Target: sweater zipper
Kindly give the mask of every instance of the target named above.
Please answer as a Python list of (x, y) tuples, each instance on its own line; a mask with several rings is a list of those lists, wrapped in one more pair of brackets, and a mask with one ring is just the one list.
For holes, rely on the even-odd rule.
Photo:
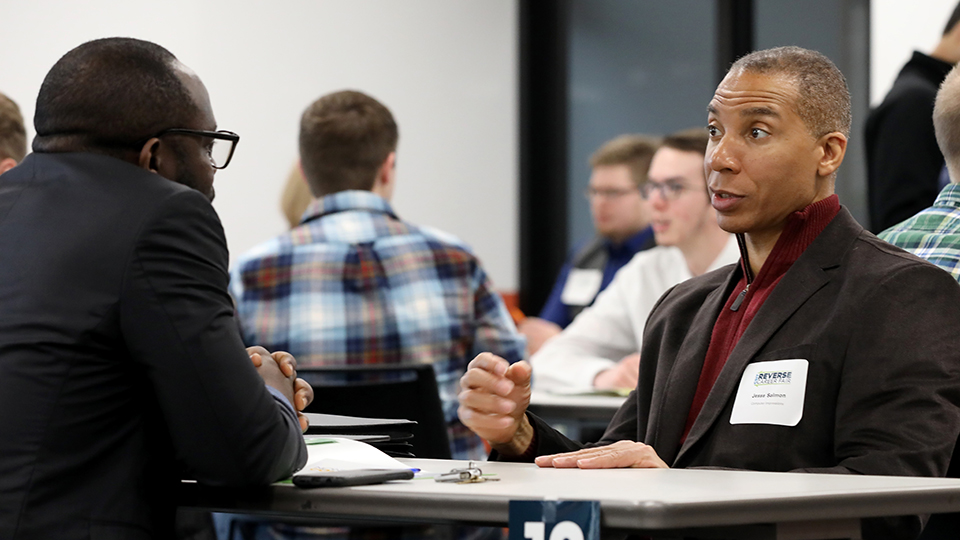
[(736, 312), (740, 308), (749, 290), (754, 278), (752, 271), (750, 267), (748, 255), (743, 234), (738, 233), (736, 236), (741, 253), (744, 273), (747, 281), (745, 288), (741, 291), (730, 308), (730, 310)]

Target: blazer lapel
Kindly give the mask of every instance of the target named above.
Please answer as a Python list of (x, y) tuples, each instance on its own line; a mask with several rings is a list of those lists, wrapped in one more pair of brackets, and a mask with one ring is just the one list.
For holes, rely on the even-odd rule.
[(707, 296), (693, 320), (671, 367), (656, 407), (651, 412), (651, 422), (648, 428), (649, 437), (644, 442), (655, 447), (659, 456), (667, 463), (671, 463), (675, 457), (679, 448), (679, 441), (686, 426), (686, 421), (699, 379), (713, 327), (730, 291), (736, 284), (742, 274), (738, 264), (723, 285), (717, 288)]
[[(824, 269), (839, 266), (841, 258), (855, 238), (848, 237), (847, 242), (835, 237), (837, 231), (853, 226), (862, 229), (844, 208), (786, 273), (775, 289), (767, 299), (732, 351), (704, 404), (673, 464), (680, 461), (686, 452), (703, 437), (717, 420), (727, 403), (738, 387), (744, 369), (776, 332), (803, 304), (806, 300), (829, 282), (830, 278)], [(701, 365), (706, 352), (705, 348), (699, 359)], [(689, 401), (685, 410), (689, 411)]]

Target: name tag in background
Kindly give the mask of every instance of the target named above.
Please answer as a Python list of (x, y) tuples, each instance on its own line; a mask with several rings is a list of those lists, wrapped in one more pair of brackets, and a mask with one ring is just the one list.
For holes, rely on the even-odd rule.
[(587, 305), (595, 298), (599, 291), (602, 282), (603, 274), (601, 270), (591, 269), (581, 269), (573, 268), (569, 273), (563, 290), (561, 296), (561, 302), (566, 305), (575, 306), (583, 306)]
[(738, 388), (730, 420), (730, 424), (763, 424), (789, 426), (796, 426), (802, 417), (809, 362), (804, 359), (786, 359), (776, 361), (758, 362), (750, 364), (745, 369)]

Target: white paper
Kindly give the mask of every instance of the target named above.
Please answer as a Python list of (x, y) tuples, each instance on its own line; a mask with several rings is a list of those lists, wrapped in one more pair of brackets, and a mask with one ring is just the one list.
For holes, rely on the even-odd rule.
[(591, 269), (582, 269), (572, 268), (569, 273), (563, 290), (561, 296), (561, 302), (566, 305), (575, 306), (584, 306), (592, 302), (598, 293), (602, 282), (603, 274), (601, 270)]
[(786, 359), (773, 361), (752, 363), (747, 366), (740, 381), (730, 420), (730, 424), (763, 424), (789, 426), (796, 426), (802, 417), (808, 368), (809, 362), (804, 359)]
[(320, 472), (366, 469), (409, 469), (409, 467), (372, 446), (366, 443), (343, 438), (329, 437), (328, 439), (336, 442), (308, 445), (308, 459), (305, 467), (296, 473)]

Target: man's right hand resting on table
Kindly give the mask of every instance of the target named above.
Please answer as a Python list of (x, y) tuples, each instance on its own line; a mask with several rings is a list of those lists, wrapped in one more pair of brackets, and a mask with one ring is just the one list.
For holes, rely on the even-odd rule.
[[(523, 361), (511, 365), (505, 360), (490, 353), (482, 353), (470, 362), (467, 372), (461, 379), (458, 415), (465, 425), (491, 444), (494, 449), (505, 457), (523, 456), (529, 450), (534, 440), (534, 428), (525, 413), (530, 401), (531, 366)], [(642, 443), (624, 440), (610, 445), (584, 449), (572, 452), (537, 457), (535, 463), (541, 467), (574, 468), (620, 468), (625, 467), (668, 468), (657, 455), (653, 448)]]

